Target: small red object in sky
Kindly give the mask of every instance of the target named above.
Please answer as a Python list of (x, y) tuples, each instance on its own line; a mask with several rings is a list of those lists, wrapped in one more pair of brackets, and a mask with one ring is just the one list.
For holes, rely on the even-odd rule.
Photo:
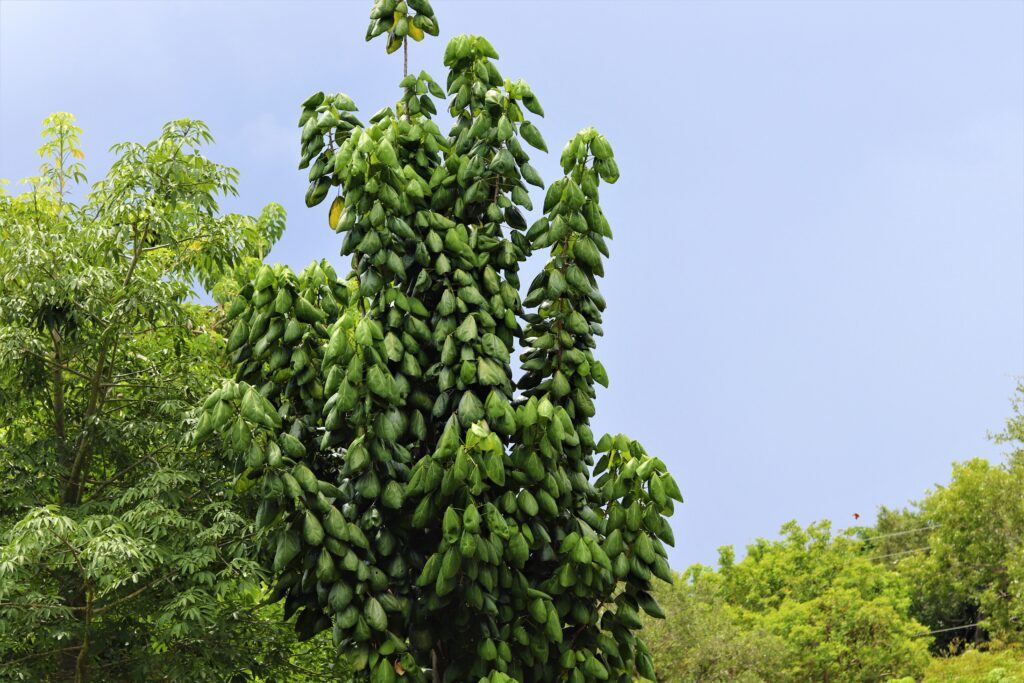
[(855, 520), (859, 519), (860, 516), (859, 513), (855, 513), (857, 512), (853, 513), (853, 517)]

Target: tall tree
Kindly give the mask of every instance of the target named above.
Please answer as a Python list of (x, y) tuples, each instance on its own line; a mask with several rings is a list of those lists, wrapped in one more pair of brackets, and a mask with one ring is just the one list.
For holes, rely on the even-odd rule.
[(267, 252), (284, 228), (284, 210), (269, 204), (259, 217), (218, 213), (217, 198), (234, 193), (237, 173), (202, 156), (211, 135), (200, 121), (180, 120), (167, 124), (154, 142), (119, 144), (111, 171), (81, 200), (84, 171), (77, 127), (69, 114), (55, 114), (44, 121), (43, 167), (23, 194), (0, 196), (0, 481), (5, 494), (0, 503), (0, 678), (30, 680), (218, 680), (246, 670), (288, 676), (294, 639), (277, 626), (275, 613), (257, 610), (265, 572), (252, 561), (252, 524), (228, 497), (232, 476), (231, 461), (186, 447), (187, 417), (198, 396), (212, 390), (224, 369), (219, 310), (193, 302), (193, 281), (210, 288), (230, 269)]
[[(618, 171), (609, 142), (590, 127), (573, 136), (560, 156), (564, 176), (547, 187), (541, 218), (528, 227), (522, 212), (533, 208), (526, 184), (544, 186), (521, 142), (546, 152), (543, 136), (525, 114), (544, 115), (527, 83), (501, 77), (494, 48), (481, 36), (457, 36), (445, 48), (446, 89), (424, 72), (404, 75), (401, 100), (362, 123), (348, 95), (315, 93), (301, 107), (302, 167), (309, 167), (308, 206), (318, 205), (337, 187), (327, 215), (354, 270), (343, 280), (324, 262), (296, 275), (286, 268), (265, 266), (230, 309), (235, 321), (230, 338), (237, 378), (208, 397), (196, 437), (218, 441), (245, 467), (239, 482), (262, 500), (257, 521), (265, 528), (273, 567), (281, 576), (275, 592), (304, 637), (329, 628), (364, 680), (505, 681), (654, 679), (652, 660), (639, 636), (639, 610), (661, 614), (650, 592), (653, 577), (672, 580), (662, 541), (673, 542), (666, 516), (681, 495), (663, 463), (626, 436), (594, 438), (590, 428), (596, 384), (609, 381), (593, 351), (605, 303), (597, 284), (612, 232), (599, 204), (599, 185), (617, 181)], [(408, 39), (437, 32), (437, 20), (427, 0), (377, 0), (366, 38), (387, 34), (387, 51), (408, 50)], [(520, 301), (518, 267), (532, 252), (547, 249), (549, 260)], [(454, 126), (444, 135), (431, 117), (447, 91)], [(510, 358), (517, 343), (522, 349), (522, 375), (516, 378)]]

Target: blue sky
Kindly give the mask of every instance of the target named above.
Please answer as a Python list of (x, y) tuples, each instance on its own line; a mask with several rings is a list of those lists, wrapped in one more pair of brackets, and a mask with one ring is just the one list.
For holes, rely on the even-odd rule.
[[(410, 66), (444, 80), (440, 56), (447, 39), (459, 33), (485, 34), (498, 50), (503, 75), (528, 80), (547, 112), (539, 127), (555, 153), (534, 163), (547, 180), (557, 178), (557, 150), (577, 129), (593, 124), (612, 141), (622, 180), (601, 195), (616, 236), (602, 289), (610, 303), (598, 352), (611, 375), (611, 389), (599, 395), (595, 432), (627, 432), (668, 463), (687, 498), (672, 520), (678, 542), (670, 557), (677, 567), (716, 560), (716, 547), (773, 535), (784, 521), (829, 518), (846, 527), (856, 512), (870, 523), (877, 505), (899, 506), (948, 479), (951, 461), (1000, 454), (985, 435), (1001, 428), (1024, 363), (1024, 2), (463, 2), (435, 0), (442, 37), (411, 47)], [(208, 155), (241, 170), (241, 197), (225, 207), (254, 213), (269, 200), (287, 207), (290, 227), (270, 258), (300, 267), (317, 257), (340, 263), (338, 238), (326, 228), (325, 207), (304, 208), (305, 174), (297, 170), (298, 104), (314, 90), (347, 91), (367, 115), (397, 99), (401, 57), (384, 55), (382, 42), (362, 42), (370, 2), (37, 2), (0, 1), (0, 178), (17, 179), (35, 172), (38, 123), (51, 111), (71, 111), (83, 126), (90, 180), (99, 179), (110, 160), (105, 150), (118, 140), (151, 140), (172, 117), (201, 118), (211, 126), (218, 143)]]

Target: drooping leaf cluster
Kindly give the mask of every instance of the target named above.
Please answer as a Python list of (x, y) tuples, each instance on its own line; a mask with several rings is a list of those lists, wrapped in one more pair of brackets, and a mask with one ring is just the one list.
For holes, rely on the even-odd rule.
[[(619, 178), (610, 143), (591, 128), (571, 139), (560, 157), (564, 176), (547, 187), (541, 218), (529, 226), (524, 213), (533, 209), (527, 186), (545, 187), (525, 147), (547, 148), (530, 115), (544, 115), (527, 83), (501, 77), (494, 48), (481, 36), (457, 36), (445, 49), (446, 86), (443, 90), (425, 72), (403, 78), (401, 100), (362, 122), (347, 95), (317, 93), (302, 103), (302, 167), (310, 167), (307, 205), (318, 205), (336, 188), (327, 216), (354, 268), (343, 280), (323, 261), (296, 275), (286, 268), (266, 266), (230, 308), (234, 326), (229, 341), (237, 376), (208, 398), (197, 437), (218, 440), (238, 461), (240, 486), (261, 500), (257, 521), (268, 533), (267, 561), (280, 576), (275, 591), (303, 637), (331, 628), (335, 642), (368, 680), (502, 681), (654, 679), (652, 660), (638, 635), (640, 611), (661, 613), (650, 592), (654, 578), (671, 579), (663, 543), (674, 541), (666, 517), (682, 497), (663, 463), (626, 436), (595, 438), (590, 428), (597, 383), (607, 385), (606, 372), (593, 353), (605, 303), (597, 284), (611, 231), (599, 204), (599, 186)], [(519, 270), (525, 258), (546, 248), (549, 260), (521, 302)], [(446, 93), (453, 126), (444, 134), (431, 117)], [(510, 360), (517, 344), (523, 349), (521, 377)]]
[(407, 42), (407, 37), (417, 41), (422, 41), (425, 35), (437, 36), (439, 31), (437, 19), (429, 0), (376, 0), (370, 14), (371, 21), (366, 34), (367, 41), (385, 33), (387, 37), (386, 50), (390, 54), (403, 47)]

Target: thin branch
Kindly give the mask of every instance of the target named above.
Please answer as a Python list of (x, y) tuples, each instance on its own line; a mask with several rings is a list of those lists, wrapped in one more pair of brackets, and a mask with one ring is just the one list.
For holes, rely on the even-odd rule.
[(136, 597), (142, 593), (158, 584), (162, 581), (169, 579), (168, 575), (157, 579), (148, 584), (144, 585), (131, 593), (120, 598), (111, 603), (109, 603), (98, 608), (93, 609), (92, 613), (97, 615), (102, 614)]
[(159, 469), (160, 465), (156, 459), (149, 455), (142, 457), (131, 465), (121, 470), (116, 474), (109, 478), (104, 480), (92, 480), (88, 483), (98, 484), (99, 488), (91, 491), (90, 499), (95, 500), (95, 496), (102, 492), (103, 489), (140, 465), (149, 462)]
[(176, 240), (174, 240), (166, 244), (155, 245), (150, 247), (145, 247), (140, 250), (144, 253), (164, 249), (168, 249), (171, 245), (176, 246), (186, 242), (190, 242), (211, 237), (211, 233), (202, 233), (197, 235), (186, 237)]
[(51, 356), (33, 351), (32, 349), (25, 347), (23, 349), (25, 353), (45, 362), (48, 364), (51, 370), (57, 370), (75, 375), (87, 381), (91, 380), (91, 377), (64, 364), (55, 361)]
[(0, 607), (8, 607), (30, 609), (66, 609), (76, 611), (84, 610), (85, 606), (79, 606), (65, 605), (57, 603), (53, 604), (41, 603), (17, 602), (0, 602)]
[(38, 657), (65, 652), (74, 651), (79, 649), (79, 646), (69, 646), (71, 647), (58, 648), (30, 654), (20, 658), (4, 662), (4, 665), (7, 666)]

